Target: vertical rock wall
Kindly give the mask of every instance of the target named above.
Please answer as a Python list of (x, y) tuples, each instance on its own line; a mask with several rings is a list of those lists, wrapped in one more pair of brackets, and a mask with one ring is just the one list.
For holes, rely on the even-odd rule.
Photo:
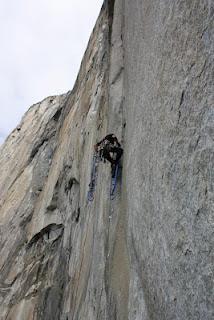
[(124, 88), (125, 96), (126, 124), (124, 174), (126, 174), (128, 234), (127, 233), (131, 270), (130, 274), (129, 319), (198, 319), (213, 319), (213, 219), (214, 209), (213, 205), (214, 153), (213, 133), (214, 123), (213, 92), (214, 26), (213, 21), (214, 5), (213, 1), (188, 1), (126, 0), (124, 12), (125, 83)]
[[(213, 126), (214, 122), (213, 95), (213, 1), (106, 0), (92, 34), (73, 90), (64, 95), (48, 98), (30, 108), (19, 126), (14, 130), (0, 150), (0, 320), (74, 320), (115, 319), (119, 320), (202, 319), (211, 320), (213, 316), (213, 179)], [(94, 202), (87, 202), (87, 194), (90, 177), (94, 144), (111, 131), (122, 141), (124, 149), (122, 174), (119, 178), (116, 198), (110, 202), (110, 164), (100, 163)]]

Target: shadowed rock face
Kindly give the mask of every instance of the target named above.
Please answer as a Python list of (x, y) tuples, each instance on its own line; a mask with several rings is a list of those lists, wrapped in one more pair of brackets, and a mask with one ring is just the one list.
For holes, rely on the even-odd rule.
[[(213, 227), (214, 209), (213, 205), (214, 153), (213, 63), (214, 51), (213, 39), (214, 31), (213, 18), (214, 6), (212, 1), (109, 0), (105, 1), (86, 50), (77, 80), (72, 91), (60, 96), (50, 97), (31, 107), (0, 149), (0, 320), (7, 320), (104, 320), (189, 320), (213, 319)], [(88, 204), (87, 195), (93, 152), (93, 145), (107, 134), (114, 132), (122, 143), (124, 150), (122, 175), (119, 180), (115, 199), (110, 201), (110, 164), (100, 163), (94, 201)]]

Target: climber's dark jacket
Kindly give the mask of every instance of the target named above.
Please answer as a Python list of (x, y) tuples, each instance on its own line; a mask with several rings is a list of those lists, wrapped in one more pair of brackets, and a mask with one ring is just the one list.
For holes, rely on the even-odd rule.
[[(98, 149), (99, 146), (101, 157), (102, 157), (110, 162), (112, 165), (117, 163), (121, 157), (123, 153), (123, 148), (122, 150), (121, 145), (119, 142), (117, 138), (114, 134), (109, 134), (103, 139), (95, 145), (95, 149)], [(114, 155), (116, 155), (116, 158), (114, 158)], [(112, 153), (113, 155), (113, 156), (111, 155)]]

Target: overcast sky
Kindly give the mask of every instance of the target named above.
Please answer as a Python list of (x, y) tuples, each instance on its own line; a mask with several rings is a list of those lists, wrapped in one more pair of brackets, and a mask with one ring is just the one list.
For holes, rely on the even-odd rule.
[(64, 93), (72, 89), (75, 80), (78, 72), (81, 60), (88, 43), (89, 37), (97, 18), (103, 2), (102, 0), (5, 0), (0, 0), (0, 39), (1, 43), (0, 58), (0, 143), (16, 127), (25, 111), (33, 104), (48, 96), (58, 94)]

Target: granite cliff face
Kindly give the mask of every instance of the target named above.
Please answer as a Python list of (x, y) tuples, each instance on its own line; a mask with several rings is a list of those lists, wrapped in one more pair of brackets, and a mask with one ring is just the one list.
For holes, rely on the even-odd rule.
[[(213, 235), (214, 209), (213, 205), (214, 155), (213, 59), (214, 55), (214, 2), (206, 0), (184, 1), (131, 0), (105, 1), (83, 58), (79, 74), (73, 90), (65, 95), (50, 97), (31, 107), (0, 149), (0, 320), (96, 320), (176, 320), (210, 320), (214, 318), (213, 303)], [(91, 204), (86, 201), (93, 153), (93, 145), (111, 131), (122, 141), (124, 150), (122, 176), (119, 180), (116, 198), (111, 201), (109, 196), (110, 182), (110, 164), (100, 163), (95, 199)]]

